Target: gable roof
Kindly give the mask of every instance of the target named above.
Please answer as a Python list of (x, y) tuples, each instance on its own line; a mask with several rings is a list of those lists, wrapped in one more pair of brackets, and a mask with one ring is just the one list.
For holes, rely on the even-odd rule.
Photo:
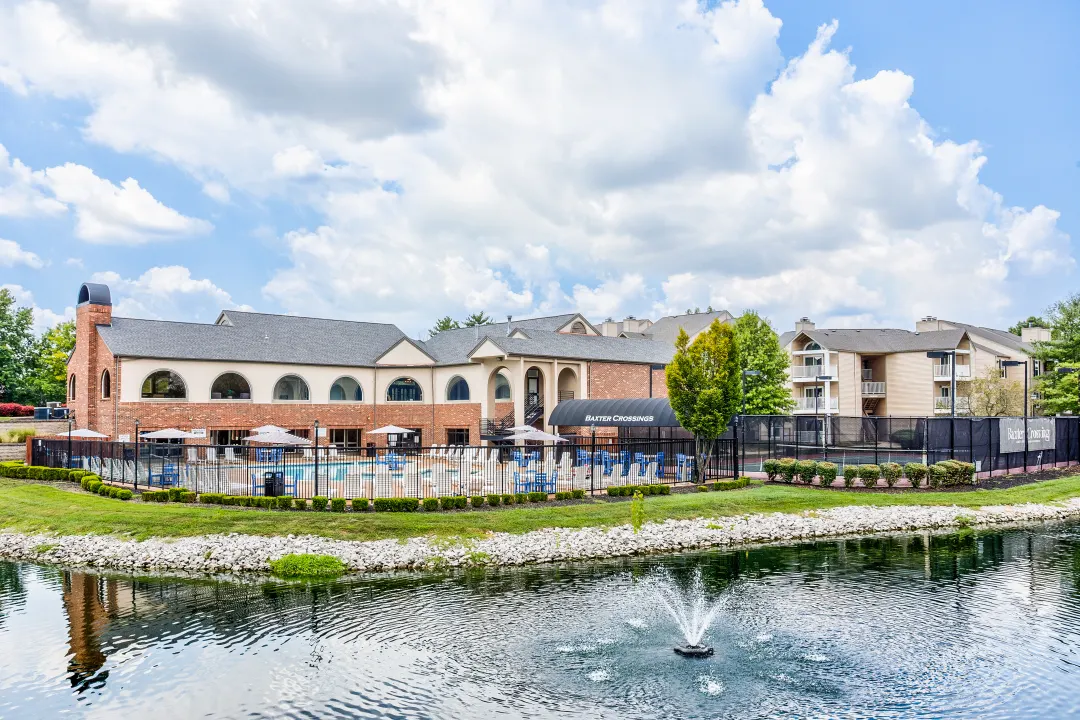
[(1010, 332), (993, 328), (972, 325), (945, 320), (940, 321), (959, 329), (967, 331), (969, 335), (977, 335), (1013, 350), (1027, 354), (1034, 352), (1031, 344), (1022, 341), (1020, 337)]
[(732, 321), (734, 317), (726, 310), (704, 312), (662, 317), (644, 331), (645, 335), (655, 340), (674, 345), (680, 328), (684, 329), (692, 337), (708, 327), (714, 319), (724, 323)]
[(784, 346), (788, 345), (800, 336), (805, 336), (828, 350), (863, 353), (883, 353), (914, 352), (955, 349), (967, 333), (961, 329), (915, 332), (901, 329), (879, 328), (873, 329), (822, 329), (808, 330), (793, 334)]
[[(509, 355), (649, 364), (668, 364), (674, 355), (674, 345), (652, 340), (618, 338), (606, 336), (579, 335), (547, 331), (534, 330), (525, 338), (489, 336), (486, 340), (490, 341)], [(480, 340), (465, 357), (468, 358), (484, 341)]]

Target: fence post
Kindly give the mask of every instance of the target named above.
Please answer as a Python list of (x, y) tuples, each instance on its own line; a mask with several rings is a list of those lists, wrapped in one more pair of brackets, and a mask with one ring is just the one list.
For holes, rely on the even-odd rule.
[(798, 416), (794, 416), (792, 420), (793, 424), (794, 436), (795, 444), (795, 460), (799, 460), (799, 429)]
[(874, 439), (875, 443), (874, 448), (874, 465), (880, 465), (879, 460), (879, 433), (880, 429), (879, 424), (879, 419), (875, 417), (873, 420), (874, 430)]
[(136, 492), (138, 489), (138, 472), (139, 450), (139, 438), (138, 427), (136, 426), (135, 438), (134, 459), (133, 485)]
[(1028, 420), (1025, 414), (1024, 421), (1025, 444), (1024, 453), (1024, 473), (1026, 474), (1028, 471), (1028, 450), (1029, 446), (1028, 435)]

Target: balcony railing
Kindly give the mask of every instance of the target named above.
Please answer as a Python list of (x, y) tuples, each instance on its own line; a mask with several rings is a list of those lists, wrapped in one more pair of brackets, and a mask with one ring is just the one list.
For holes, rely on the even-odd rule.
[[(952, 376), (951, 364), (946, 363), (944, 364), (935, 364), (934, 369), (934, 380), (951, 380)], [(968, 380), (971, 376), (971, 369), (969, 365), (962, 365), (958, 364), (956, 367), (956, 376), (957, 380)]]
[[(935, 398), (935, 413), (939, 414), (944, 413), (950, 413), (952, 406), (950, 398), (939, 398)], [(967, 414), (970, 410), (969, 398), (963, 397), (956, 397), (956, 412)]]
[(862, 395), (865, 397), (869, 396), (872, 397), (885, 395), (885, 382), (862, 382)]
[(820, 376), (827, 376), (836, 377), (836, 366), (828, 365), (793, 365), (791, 368), (791, 378), (794, 380), (815, 380)]
[(838, 408), (838, 398), (834, 397), (829, 398), (826, 408), (826, 399), (822, 397), (805, 397), (796, 399), (796, 403), (795, 412), (800, 412), (821, 413), (827, 410), (836, 411)]

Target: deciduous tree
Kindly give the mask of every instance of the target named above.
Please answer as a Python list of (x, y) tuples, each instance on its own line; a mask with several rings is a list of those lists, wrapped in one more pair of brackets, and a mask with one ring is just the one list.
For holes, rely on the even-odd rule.
[(0, 401), (15, 402), (24, 402), (22, 394), (25, 390), (29, 370), (33, 367), (36, 344), (32, 329), (33, 322), (32, 309), (25, 307), (17, 307), (12, 293), (7, 288), (0, 288)]
[(1005, 378), (997, 367), (988, 367), (982, 376), (974, 378), (958, 387), (958, 397), (967, 397), (971, 414), (982, 417), (1019, 416), (1024, 414), (1024, 387), (1022, 381)]
[(753, 370), (760, 374), (744, 377), (745, 397), (745, 413), (752, 415), (774, 415), (786, 414), (794, 408), (795, 403), (786, 384), (789, 372), (790, 359), (780, 344), (778, 336), (767, 320), (751, 309), (735, 320), (734, 333), (738, 347), (740, 362), (740, 371)]

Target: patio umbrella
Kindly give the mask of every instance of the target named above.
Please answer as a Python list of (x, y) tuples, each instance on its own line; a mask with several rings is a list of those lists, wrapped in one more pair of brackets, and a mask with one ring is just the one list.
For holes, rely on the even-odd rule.
[(87, 429), (78, 429), (68, 432), (64, 432), (55, 434), (58, 437), (85, 438), (96, 439), (108, 438), (110, 436)]
[(394, 434), (398, 435), (407, 434), (414, 434), (415, 431), (392, 425), (388, 425), (380, 428), (369, 431), (368, 434)]
[(528, 432), (539, 432), (539, 430), (533, 426), (529, 425), (522, 425), (518, 426), (515, 426), (505, 429), (513, 433)]
[(243, 439), (244, 442), (253, 443), (259, 443), (275, 445), (311, 445), (308, 439), (283, 431), (276, 432), (268, 432), (250, 436)]
[(502, 439), (513, 440), (528, 440), (542, 442), (570, 442), (566, 439), (561, 437), (547, 432), (539, 431), (534, 429), (532, 432), (522, 432), (507, 436)]
[(140, 436), (144, 439), (190, 439), (200, 437), (191, 433), (174, 428), (170, 428), (144, 433)]
[(276, 432), (288, 433), (288, 429), (273, 425), (265, 425), (251, 429), (251, 434), (254, 435)]

